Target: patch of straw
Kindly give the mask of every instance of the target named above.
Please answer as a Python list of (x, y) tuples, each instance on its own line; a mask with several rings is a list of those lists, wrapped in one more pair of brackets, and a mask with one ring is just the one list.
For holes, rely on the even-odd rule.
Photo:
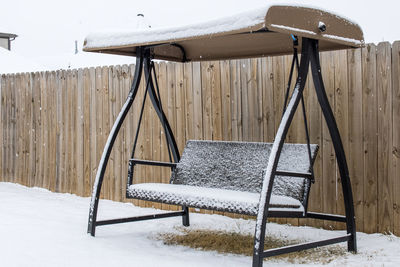
[[(215, 251), (224, 254), (229, 253), (241, 255), (252, 256), (253, 252), (253, 247), (254, 237), (248, 234), (248, 235), (232, 232), (205, 230), (193, 230), (184, 228), (182, 229), (178, 229), (178, 233), (163, 233), (158, 236), (157, 239), (162, 240), (165, 245), (179, 245), (206, 251)], [(281, 259), (291, 263), (303, 264), (304, 263), (315, 263), (326, 264), (337, 258), (346, 254), (346, 249), (337, 245), (330, 246), (312, 249), (276, 256), (272, 259)], [(305, 242), (301, 240), (292, 240), (282, 239), (278, 237), (270, 236), (266, 236), (264, 250)]]

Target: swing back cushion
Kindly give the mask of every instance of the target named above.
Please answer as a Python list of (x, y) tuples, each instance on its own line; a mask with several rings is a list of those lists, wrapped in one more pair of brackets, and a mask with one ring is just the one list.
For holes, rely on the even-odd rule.
[[(270, 153), (273, 143), (237, 142), (213, 141), (191, 141), (187, 142), (180, 161), (172, 173), (170, 184), (133, 184), (128, 189), (128, 195), (133, 198), (180, 205), (252, 215), (257, 214), (259, 197), (262, 188), (263, 178), (263, 173), (267, 166)], [(274, 181), (270, 207), (277, 208), (301, 209), (303, 211), (307, 201), (310, 185), (309, 179), (305, 178), (276, 176)], [(284, 144), (277, 170), (301, 173), (309, 173), (318, 150), (318, 145), (311, 145), (311, 163), (308, 154), (307, 144)]]

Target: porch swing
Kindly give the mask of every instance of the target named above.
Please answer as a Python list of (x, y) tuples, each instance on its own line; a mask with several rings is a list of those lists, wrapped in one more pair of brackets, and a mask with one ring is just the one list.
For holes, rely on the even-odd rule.
[[(363, 34), (358, 25), (348, 20), (318, 9), (296, 6), (271, 5), (265, 8), (206, 23), (168, 29), (149, 29), (145, 31), (91, 34), (85, 39), (84, 51), (136, 56), (135, 72), (131, 89), (110, 133), (100, 161), (94, 185), (89, 214), (88, 231), (94, 237), (96, 226), (178, 216), (182, 216), (183, 226), (189, 226), (189, 207), (257, 216), (254, 239), (253, 266), (262, 266), (263, 258), (341, 242), (347, 242), (349, 251), (356, 252), (356, 232), (352, 194), (345, 154), (334, 116), (328, 101), (323, 83), (318, 52), (363, 46)], [(179, 62), (244, 58), (294, 53), (284, 103), (283, 115), (273, 143), (199, 140), (188, 140), (181, 156), (177, 147), (173, 133), (163, 110), (153, 59), (160, 59)], [(106, 167), (117, 134), (137, 94), (143, 70), (146, 83), (131, 157), (129, 161), (126, 197), (181, 206), (183, 210), (151, 215), (98, 221), (97, 216), (99, 197)], [(310, 65), (311, 71), (318, 100), (333, 142), (344, 196), (345, 216), (312, 212), (307, 210), (310, 187), (314, 180), (313, 164), (319, 147), (310, 143), (303, 92)], [(347, 234), (329, 239), (272, 249), (264, 251), (265, 228), (268, 217), (311, 218), (346, 223)], [(147, 94), (165, 132), (170, 162), (149, 161), (134, 158)], [(134, 183), (133, 175), (136, 165), (160, 166), (171, 168), (170, 184), (154, 183)], [(296, 110), (301, 102), (307, 144), (289, 144), (284, 141)], [(296, 83), (289, 99), (293, 69), (297, 69)], [(301, 61), (298, 60), (297, 47), (301, 48)]]

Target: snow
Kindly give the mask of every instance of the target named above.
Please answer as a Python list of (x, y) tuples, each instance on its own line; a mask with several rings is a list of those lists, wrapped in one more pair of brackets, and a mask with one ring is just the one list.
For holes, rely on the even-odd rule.
[[(321, 36), (331, 39), (348, 42), (353, 43), (357, 45), (361, 45), (363, 43), (360, 41), (352, 38), (348, 38), (334, 35), (326, 34), (321, 34)], [(317, 34), (311, 31), (298, 28), (291, 27), (282, 25), (272, 24), (270, 25), (276, 28), (284, 29), (284, 30), (300, 32), (311, 35), (315, 35)], [(319, 26), (320, 26), (322, 22), (319, 22)]]
[[(135, 198), (171, 204), (179, 205), (198, 208), (206, 208), (214, 210), (226, 211), (244, 214), (255, 215), (257, 214), (260, 194), (256, 193), (240, 191), (184, 185), (153, 183), (146, 183), (142, 184), (136, 184), (129, 186), (128, 193)], [(286, 209), (296, 210), (300, 212), (304, 212), (304, 208), (299, 200), (285, 196), (272, 195), (270, 202), (271, 207)]]
[[(214, 188), (260, 193), (262, 184), (263, 171), (266, 169), (272, 145), (272, 143), (250, 142), (222, 141), (196, 140), (189, 140), (186, 145), (183, 151), (182, 156), (174, 171), (171, 179), (171, 183)], [(310, 169), (307, 146), (306, 144), (284, 144), (278, 167), (279, 170), (291, 171), (302, 173), (308, 173)], [(289, 196), (303, 202), (304, 198), (305, 179), (301, 178), (285, 177), (278, 177), (274, 180), (273, 194)], [(312, 157), (315, 157), (318, 147), (317, 145), (311, 145)]]
[(241, 29), (245, 29), (256, 25), (264, 23), (265, 15), (270, 6), (266, 6), (266, 7), (244, 12), (239, 14), (236, 14), (222, 18), (204, 22), (203, 23), (193, 24), (175, 27), (166, 27), (136, 30), (128, 29), (123, 30), (119, 29), (112, 29), (107, 31), (94, 33), (89, 34), (86, 38), (84, 48), (91, 49), (89, 48), (103, 47), (122, 46), (132, 44), (145, 44), (160, 41), (171, 41), (184, 38), (188, 39), (192, 37), (210, 35), (223, 32), (227, 32)]
[[(1, 266), (117, 266), (154, 266), (177, 267), (190, 265), (195, 267), (206, 266), (251, 266), (251, 257), (201, 251), (181, 246), (167, 246), (155, 238), (159, 233), (175, 233), (183, 220), (179, 217), (98, 227), (95, 239), (86, 233), (88, 209), (90, 199), (68, 194), (52, 193), (42, 188), (28, 188), (17, 184), (7, 183), (0, 183), (0, 234), (1, 238), (0, 249), (2, 257)], [(358, 254), (344, 253), (327, 266), (400, 266), (400, 238), (392, 235), (358, 233)], [(191, 229), (221, 230), (249, 234), (254, 234), (254, 220), (233, 219), (219, 215), (199, 214), (191, 213)], [(297, 227), (267, 223), (267, 234), (283, 238), (305, 240), (316, 240), (344, 235), (344, 231), (330, 231), (307, 227)], [(105, 219), (139, 215), (152, 214), (160, 211), (148, 208), (140, 208), (130, 204), (101, 200), (99, 217)], [(264, 266), (321, 266), (321, 264), (292, 264), (282, 259), (269, 259)], [(347, 245), (344, 243), (339, 246), (345, 251)]]

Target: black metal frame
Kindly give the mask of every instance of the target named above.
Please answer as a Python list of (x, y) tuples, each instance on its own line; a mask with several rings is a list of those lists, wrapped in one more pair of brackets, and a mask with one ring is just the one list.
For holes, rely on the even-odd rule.
[[(347, 242), (349, 251), (357, 252), (356, 239), (356, 231), (353, 201), (350, 181), (346, 159), (342, 143), (335, 119), (327, 97), (322, 78), (319, 58), (318, 41), (313, 39), (303, 38), (302, 43), (302, 53), (298, 76), (292, 95), (287, 107), (284, 112), (280, 125), (278, 129), (270, 156), (262, 191), (259, 207), (259, 211), (256, 222), (256, 226), (253, 257), (253, 267), (258, 267), (263, 265), (263, 258), (302, 250), (342, 242)], [(310, 63), (314, 85), (318, 99), (321, 108), (333, 142), (341, 180), (344, 199), (345, 209), (346, 216), (306, 212), (303, 218), (310, 218), (346, 222), (347, 230), (347, 234), (336, 238), (295, 245), (264, 251), (265, 232), (266, 222), (270, 212), (268, 211), (274, 178), (278, 174), (277, 169), (279, 158), (285, 138), (299, 103), (302, 98)], [(280, 212), (275, 212), (275, 216), (280, 217)]]
[[(324, 88), (319, 60), (318, 41), (313, 39), (302, 38), (302, 49), (300, 66), (297, 57), (297, 50), (295, 50), (292, 68), (296, 65), (298, 72), (296, 83), (289, 102), (285, 108), (279, 128), (277, 132), (269, 160), (267, 170), (265, 174), (256, 223), (253, 259), (253, 267), (263, 266), (263, 258), (341, 242), (347, 242), (349, 251), (357, 252), (355, 218), (351, 186), (345, 154), (337, 125)], [(345, 216), (304, 211), (300, 212), (284, 211), (269, 209), (269, 204), (275, 175), (288, 175), (292, 177), (302, 177), (313, 181), (314, 177), (312, 170), (305, 174), (296, 173), (283, 170), (277, 170), (277, 166), (284, 141), (298, 105), (302, 101), (304, 119), (306, 119), (303, 92), (310, 64), (317, 97), (330, 133), (335, 150), (342, 186), (345, 208)], [(128, 97), (112, 128), (102, 155), (94, 184), (89, 214), (88, 231), (94, 237), (96, 226), (178, 216), (182, 216), (183, 225), (189, 226), (189, 212), (186, 206), (181, 211), (135, 217), (97, 221), (97, 215), (100, 193), (106, 167), (114, 142), (121, 126), (136, 96), (143, 70), (145, 75), (146, 86), (144, 98), (148, 94), (166, 134), (166, 140), (170, 155), (170, 160), (175, 162), (160, 162), (134, 159), (135, 145), (132, 154), (132, 158), (129, 162), (128, 181), (127, 186), (131, 185), (135, 165), (140, 164), (167, 167), (174, 169), (180, 158), (179, 152), (173, 134), (163, 110), (153, 64), (150, 51), (151, 47), (138, 47), (136, 53), (137, 57), (134, 77)], [(267, 217), (311, 218), (332, 221), (345, 222), (347, 227), (347, 234), (334, 238), (268, 250), (264, 252), (265, 230)], [(309, 137), (307, 127), (307, 121), (305, 120), (307, 139), (309, 144)], [(289, 93), (289, 83), (286, 100)], [(140, 126), (138, 124), (137, 135)], [(143, 109), (145, 98), (142, 104)]]

